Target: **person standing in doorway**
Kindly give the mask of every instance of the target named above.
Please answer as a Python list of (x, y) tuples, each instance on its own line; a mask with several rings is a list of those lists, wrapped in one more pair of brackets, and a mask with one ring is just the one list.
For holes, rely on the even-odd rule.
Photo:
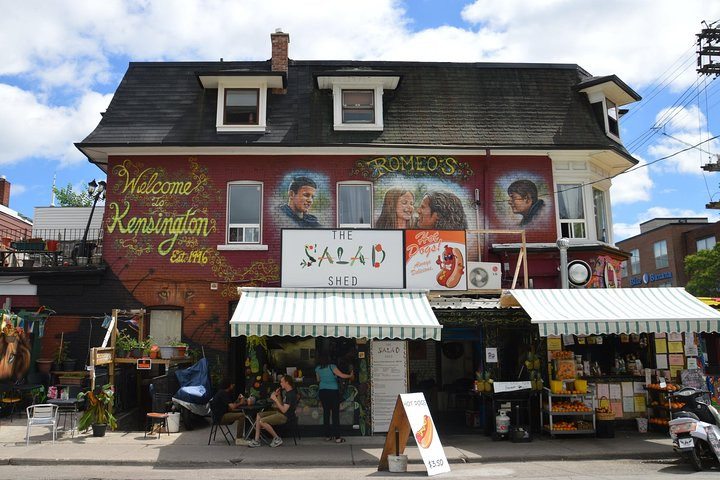
[[(317, 381), (319, 382), (319, 396), (323, 409), (323, 423), (326, 437), (326, 441), (334, 441), (337, 443), (344, 443), (345, 439), (339, 435), (339, 422), (340, 394), (338, 378), (347, 379), (352, 379), (352, 373), (346, 374), (339, 370), (335, 364), (329, 362), (328, 354), (321, 354), (318, 359), (318, 364), (315, 369)], [(332, 415), (332, 425), (330, 421)]]

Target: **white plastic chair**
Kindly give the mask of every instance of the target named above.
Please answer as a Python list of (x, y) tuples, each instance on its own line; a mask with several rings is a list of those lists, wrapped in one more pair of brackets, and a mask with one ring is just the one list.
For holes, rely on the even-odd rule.
[(56, 437), (58, 422), (58, 406), (51, 404), (38, 404), (27, 407), (27, 422), (26, 445), (29, 445), (30, 426), (49, 426), (52, 430), (52, 440), (54, 445)]

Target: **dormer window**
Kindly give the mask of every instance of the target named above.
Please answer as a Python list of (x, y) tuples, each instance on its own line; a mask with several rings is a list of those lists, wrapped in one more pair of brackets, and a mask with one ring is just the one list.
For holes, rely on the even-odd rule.
[(286, 74), (279, 72), (240, 71), (206, 72), (198, 74), (198, 78), (205, 89), (217, 89), (217, 99), (216, 128), (218, 132), (239, 133), (264, 133), (266, 129), (267, 107), (267, 99), (270, 89), (286, 87)]
[(338, 131), (382, 131), (384, 127), (383, 116), (383, 94), (385, 90), (394, 90), (397, 86), (401, 77), (382, 72), (370, 71), (351, 69), (316, 76), (318, 88), (323, 89), (332, 89), (333, 95), (333, 130)]
[(371, 124), (375, 123), (374, 94), (374, 90), (356, 90), (348, 89), (342, 91), (342, 124), (349, 124), (354, 123)]
[(576, 88), (581, 92), (586, 94), (599, 125), (603, 128), (606, 134), (611, 138), (619, 142), (620, 138), (619, 120), (621, 113), (619, 107), (639, 100), (642, 98), (617, 77), (613, 75), (612, 76), (591, 78), (580, 83)]
[(259, 89), (226, 89), (224, 101), (224, 125), (257, 125), (259, 121)]

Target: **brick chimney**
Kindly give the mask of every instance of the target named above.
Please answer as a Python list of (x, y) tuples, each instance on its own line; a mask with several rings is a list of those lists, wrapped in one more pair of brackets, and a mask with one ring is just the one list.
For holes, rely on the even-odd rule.
[(9, 207), (9, 202), (11, 185), (3, 175), (0, 179), (0, 204), (5, 205), (3, 206)]
[[(272, 57), (271, 58), (271, 68), (273, 72), (283, 72), (288, 73), (288, 57), (289, 35), (290, 34), (282, 32), (282, 29), (278, 28), (275, 32), (271, 34)], [(288, 93), (286, 89), (277, 88), (272, 90), (272, 93), (279, 94), (283, 94)]]

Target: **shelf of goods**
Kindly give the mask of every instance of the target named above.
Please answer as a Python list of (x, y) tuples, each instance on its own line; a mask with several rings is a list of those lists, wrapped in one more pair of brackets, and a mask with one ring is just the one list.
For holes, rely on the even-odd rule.
[(670, 401), (669, 394), (680, 389), (679, 385), (667, 383), (665, 387), (661, 387), (658, 383), (651, 383), (645, 386), (647, 395), (646, 400), (648, 424), (656, 428), (667, 429), (669, 422), (672, 418), (672, 413), (681, 411), (685, 404), (681, 402)]
[(581, 393), (554, 393), (549, 389), (545, 387), (542, 416), (543, 430), (553, 435), (594, 434), (596, 430), (595, 409), (595, 399), (592, 390)]

